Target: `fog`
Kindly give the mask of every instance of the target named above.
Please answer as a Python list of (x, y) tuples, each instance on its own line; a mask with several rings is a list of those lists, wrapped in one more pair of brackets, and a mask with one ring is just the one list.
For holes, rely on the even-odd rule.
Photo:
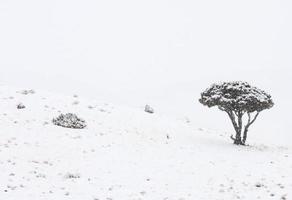
[(157, 112), (180, 118), (187, 116), (200, 127), (232, 132), (232, 128), (224, 114), (214, 109), (208, 109), (200, 105), (197, 100), (201, 91), (212, 83), (227, 80), (242, 80), (247, 81), (271, 93), (277, 106), (268, 111), (264, 111), (251, 132), (255, 134), (271, 136), (279, 135), (279, 141), (291, 144), (292, 138), (289, 133), (290, 102), (292, 102), (291, 88), (292, 44), (292, 2), (276, 0), (256, 1), (224, 1), (193, 1), (189, 0), (173, 1), (156, 0), (142, 1), (127, 0), (121, 1), (116, 0), (102, 1), (85, 0), (81, 1), (71, 0), (57, 0), (45, 1), (29, 0), (25, 1), (15, 0), (1, 0), (0, 5), (0, 84), (41, 89), (70, 95), (77, 94), (114, 103), (142, 108), (147, 103), (153, 105)]

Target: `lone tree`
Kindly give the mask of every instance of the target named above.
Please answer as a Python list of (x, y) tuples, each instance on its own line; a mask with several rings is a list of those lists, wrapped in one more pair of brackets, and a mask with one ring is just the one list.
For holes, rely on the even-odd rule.
[[(209, 107), (217, 106), (220, 110), (227, 113), (231, 121), (236, 133), (235, 139), (232, 134), (231, 138), (236, 145), (245, 145), (246, 140), (248, 131), (250, 127), (256, 120), (260, 112), (266, 109), (270, 109), (274, 104), (269, 94), (262, 90), (252, 86), (246, 82), (236, 81), (234, 82), (224, 82), (220, 84), (214, 84), (209, 88), (202, 92), (199, 101), (202, 104)], [(244, 115), (247, 115), (247, 121), (244, 126)]]

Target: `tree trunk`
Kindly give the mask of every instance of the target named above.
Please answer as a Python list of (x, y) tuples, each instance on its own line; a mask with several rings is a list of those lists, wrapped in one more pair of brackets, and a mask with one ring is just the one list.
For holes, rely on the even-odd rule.
[(243, 134), (242, 144), (245, 145), (245, 144), (247, 137), (248, 127), (246, 127)]
[(235, 139), (232, 135), (231, 138), (234, 142), (234, 144), (238, 145), (242, 145), (241, 135), (242, 129), (242, 115), (241, 113), (237, 114), (238, 118), (238, 120), (236, 120), (235, 113), (234, 113), (231, 111), (227, 112), (227, 113), (230, 119), (235, 130), (236, 134)]
[(243, 116), (241, 112), (238, 112), (237, 116), (238, 118), (238, 124), (236, 134), (236, 138), (234, 142), (234, 144), (239, 145), (243, 144), (242, 143), (241, 137), (242, 129), (242, 116)]
[(242, 143), (241, 136), (241, 132), (237, 132), (236, 134), (236, 138), (234, 140), (234, 144), (239, 145), (243, 144)]

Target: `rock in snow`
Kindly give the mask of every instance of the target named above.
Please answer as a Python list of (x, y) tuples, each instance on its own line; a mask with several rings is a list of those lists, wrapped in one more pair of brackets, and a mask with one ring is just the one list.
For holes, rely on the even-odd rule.
[(21, 103), (20, 102), (17, 106), (17, 109), (24, 109), (25, 107), (25, 105)]
[(144, 110), (145, 112), (153, 114), (154, 113), (154, 109), (148, 105), (146, 105)]

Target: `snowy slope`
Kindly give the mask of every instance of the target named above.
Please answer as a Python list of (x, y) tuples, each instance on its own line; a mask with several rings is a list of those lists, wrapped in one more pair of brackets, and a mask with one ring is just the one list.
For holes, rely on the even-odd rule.
[[(172, 116), (165, 116), (157, 114), (152, 115), (135, 108), (114, 105), (93, 100), (84, 99), (77, 96), (64, 96), (37, 90), (35, 94), (24, 95), (20, 93), (21, 89), (1, 86), (0, 91), (0, 199), (11, 200), (21, 199), (26, 200), (58, 199), (91, 200), (113, 200), (162, 199), (166, 200), (225, 199), (292, 199), (292, 147), (265, 144), (252, 139), (248, 142), (252, 145), (245, 147), (232, 146), (228, 133), (204, 130), (198, 127), (194, 121), (179, 120)], [(73, 112), (86, 120), (88, 125), (86, 129), (80, 130), (67, 129), (55, 126), (50, 121), (61, 112)], [(21, 110), (16, 109), (16, 105), (21, 102), (27, 107)]]

